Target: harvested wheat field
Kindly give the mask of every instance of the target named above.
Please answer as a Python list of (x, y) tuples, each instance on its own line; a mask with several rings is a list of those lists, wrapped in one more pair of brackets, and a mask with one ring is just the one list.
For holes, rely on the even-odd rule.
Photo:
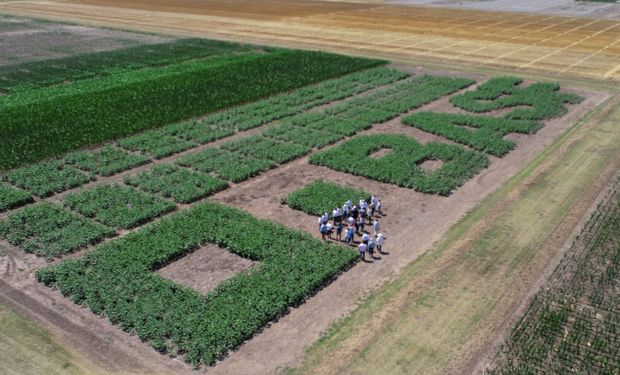
[(398, 60), (439, 59), (452, 62), (505, 67), (518, 70), (528, 70), (612, 79), (620, 78), (620, 21), (535, 14), (519, 14), (499, 12), (361, 3), (307, 1), (294, 2), (275, 0), (258, 3), (254, 1), (180, 1), (172, 3), (165, 1), (74, 0), (70, 1), (12, 1), (0, 4), (0, 12), (62, 20), (70, 20), (149, 31), (161, 31), (264, 43), (273, 43), (384, 57)]

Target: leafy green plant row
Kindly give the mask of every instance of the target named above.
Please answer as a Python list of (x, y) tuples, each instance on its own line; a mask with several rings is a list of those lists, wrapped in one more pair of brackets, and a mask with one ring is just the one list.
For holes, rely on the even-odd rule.
[(146, 171), (132, 176), (128, 176), (124, 178), (124, 182), (129, 185), (134, 186), (149, 193), (160, 194), (165, 197), (174, 199), (175, 202), (187, 204), (227, 188), (229, 184), (225, 181), (204, 173), (192, 171), (167, 164), (157, 165)]
[[(393, 118), (404, 112), (430, 102), (471, 84), (471, 80), (442, 77), (423, 76), (404, 83), (398, 83), (363, 98), (354, 98), (337, 106), (337, 111), (330, 107), (320, 112), (304, 113), (287, 118), (273, 128), (265, 130), (260, 135), (250, 136), (224, 143), (219, 147), (188, 155), (180, 159), (176, 164), (209, 173), (213, 172), (222, 178), (236, 182), (240, 182), (281, 164), (300, 157), (310, 152), (315, 147), (322, 147), (354, 134), (358, 131), (370, 128), (372, 124)], [(399, 106), (392, 106), (381, 113), (381, 118), (368, 114), (366, 104), (384, 100), (384, 103), (397, 101)]]
[(150, 130), (118, 141), (118, 145), (123, 148), (130, 151), (136, 151), (157, 159), (163, 158), (171, 155), (197, 146), (198, 144), (172, 136), (163, 134), (157, 130)]
[(6, 238), (12, 245), (17, 246), (27, 252), (51, 258), (77, 250), (85, 246), (96, 243), (105, 237), (114, 234), (113, 230), (103, 225), (94, 223), (87, 219), (80, 217), (57, 205), (48, 203), (40, 203), (9, 213), (7, 222), (0, 221), (0, 237)]
[(220, 147), (221, 149), (258, 159), (271, 161), (277, 164), (282, 164), (298, 158), (308, 153), (311, 149), (310, 147), (297, 145), (298, 144), (276, 141), (259, 135), (255, 135), (224, 143)]
[(145, 223), (176, 208), (174, 204), (168, 201), (150, 194), (139, 192), (130, 187), (115, 185), (101, 185), (91, 189), (69, 194), (65, 197), (64, 202), (71, 209), (87, 217), (92, 218), (108, 227), (128, 229)]
[(274, 161), (257, 158), (218, 148), (210, 148), (203, 151), (187, 155), (175, 162), (179, 165), (207, 173), (215, 173), (218, 177), (235, 182), (240, 182), (250, 178), (270, 169), (277, 165)]
[(135, 167), (146, 163), (150, 160), (147, 157), (138, 155), (133, 155), (115, 148), (109, 145), (96, 150), (82, 151), (78, 151), (65, 155), (63, 161), (80, 169), (85, 171), (103, 176), (109, 176)]
[(32, 195), (23, 190), (14, 188), (5, 184), (0, 183), (0, 213), (10, 209), (16, 208), (29, 203), (33, 201)]
[[(370, 178), (380, 181), (414, 189), (421, 192), (434, 194), (447, 195), (481, 170), (487, 167), (489, 163), (488, 158), (482, 154), (464, 149), (460, 146), (438, 143), (420, 144), (414, 139), (403, 135), (383, 134), (359, 136), (342, 144), (311, 156), (310, 162), (317, 165), (327, 166), (332, 169)], [(438, 160), (443, 162), (442, 166), (432, 171), (426, 171), (421, 167), (422, 163), (429, 160)], [(373, 154), (385, 149), (389, 150), (387, 154), (374, 158)]]
[(9, 171), (4, 175), (4, 179), (17, 187), (24, 189), (35, 195), (44, 198), (85, 184), (93, 180), (95, 174), (107, 176), (141, 165), (149, 161), (148, 157), (133, 155), (108, 145), (95, 150), (79, 151), (67, 154), (64, 158), (42, 162)]
[(348, 57), (320, 52), (280, 50), (267, 53), (228, 56), (205, 60), (196, 60), (161, 68), (150, 68), (96, 79), (80, 81), (65, 85), (22, 92), (0, 98), (0, 119), (3, 135), (0, 139), (0, 169), (6, 169), (29, 163), (81, 147), (128, 135), (261, 98), (381, 64), (382, 61)]
[(339, 207), (349, 200), (354, 201), (361, 199), (369, 199), (371, 195), (363, 190), (354, 188), (346, 187), (319, 179), (291, 193), (282, 199), (282, 203), (286, 204), (293, 209), (299, 210), (312, 215), (320, 215), (326, 212), (330, 213), (335, 207)]
[(620, 228), (620, 190), (617, 181), (614, 189), (599, 205), (550, 277), (548, 283), (534, 298), (524, 314), (515, 326), (496, 357), (491, 374), (553, 373), (616, 374), (620, 368), (620, 332), (618, 323), (620, 319), (620, 296), (617, 291), (620, 284), (620, 238), (617, 233)]
[(176, 136), (193, 142), (204, 143), (230, 135), (236, 131), (247, 130), (267, 123), (272, 121), (300, 113), (317, 106), (358, 94), (376, 87), (390, 83), (407, 77), (406, 73), (395, 70), (383, 68), (374, 68), (357, 72), (335, 79), (327, 80), (316, 85), (304, 87), (289, 93), (276, 95), (261, 101), (248, 104), (211, 115), (199, 120), (193, 120), (163, 127), (161, 131), (165, 134)]
[(12, 170), (5, 174), (4, 179), (14, 185), (40, 197), (44, 198), (63, 191), (86, 184), (93, 179), (92, 175), (83, 172), (74, 166), (68, 164), (61, 160), (51, 160)]
[(282, 120), (280, 125), (262, 132), (264, 136), (309, 147), (323, 147), (352, 135), (359, 131), (370, 128), (373, 124), (384, 122), (410, 110), (418, 108), (441, 97), (468, 86), (474, 82), (470, 80), (429, 76), (414, 77), (410, 82), (397, 83), (364, 97), (354, 98), (320, 112), (305, 113)]
[(453, 141), (466, 145), (476, 150), (500, 157), (504, 156), (515, 147), (515, 142), (503, 138), (508, 134), (513, 133), (532, 134), (543, 126), (540, 122), (528, 120), (518, 120), (485, 116), (464, 115), (444, 113), (424, 112), (417, 112), (402, 119), (402, 123), (418, 128), (427, 132), (442, 136)]
[[(173, 355), (185, 355), (185, 360), (197, 367), (201, 364), (209, 365), (251, 337), (268, 323), (287, 313), (290, 307), (300, 304), (338, 274), (356, 261), (357, 255), (348, 249), (319, 241), (307, 234), (254, 218), (246, 213), (214, 203), (207, 202), (178, 213), (121, 238), (107, 242), (79, 259), (72, 259), (41, 269), (37, 273), (38, 280), (49, 286), (57, 288), (76, 303), (88, 306), (94, 313), (102, 315), (126, 331), (132, 332), (159, 351)], [(212, 242), (240, 256), (261, 262), (257, 267), (237, 275), (221, 284), (206, 296), (162, 278), (153, 271), (189, 253), (201, 245)]]
[(471, 112), (480, 113), (501, 109), (523, 106), (528, 108), (517, 108), (503, 116), (510, 119), (529, 120), (542, 120), (563, 116), (567, 111), (566, 104), (578, 104), (584, 99), (580, 96), (573, 94), (559, 92), (561, 86), (556, 83), (534, 83), (524, 87), (520, 86), (523, 80), (515, 77), (497, 77), (489, 80), (478, 87), (475, 91), (467, 92), (451, 97), (450, 102), (457, 107)]
[(99, 77), (129, 70), (135, 70), (148, 67), (162, 66), (192, 59), (202, 59), (215, 56), (245, 53), (254, 51), (257, 47), (213, 40), (193, 38), (187, 38), (164, 43), (137, 46), (116, 50), (90, 53), (49, 60), (28, 62), (15, 65), (0, 67), (0, 91), (8, 92), (31, 87), (41, 87), (84, 79)]

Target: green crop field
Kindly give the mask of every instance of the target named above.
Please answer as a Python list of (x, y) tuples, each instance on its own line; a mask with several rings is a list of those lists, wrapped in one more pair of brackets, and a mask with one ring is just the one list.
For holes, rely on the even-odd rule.
[[(0, 140), (0, 169), (6, 169), (93, 144), (208, 113), (220, 109), (253, 100), (380, 64), (380, 61), (346, 57), (323, 53), (270, 49), (266, 52), (257, 52), (238, 55), (226, 54), (213, 58), (189, 60), (168, 66), (123, 71), (103, 77), (81, 80), (66, 84), (20, 91), (10, 95), (0, 96), (0, 124), (3, 136)], [(264, 74), (271, 71), (279, 74)]]
[[(388, 191), (398, 195), (404, 206), (414, 200), (430, 211), (460, 189), (475, 190), (480, 181), (470, 181), (495, 162), (509, 160), (520, 143), (506, 138), (510, 133), (533, 138), (549, 119), (561, 117), (584, 99), (550, 83), (526, 83), (515, 77), (490, 78), (477, 86), (474, 79), (434, 74), (419, 74), (403, 68), (385, 67), (387, 61), (198, 39), (181, 39), (169, 42), (0, 67), (0, 242), (30, 267), (24, 274), (40, 289), (34, 299), (54, 289), (83, 308), (77, 313), (86, 324), (98, 315), (114, 325), (101, 330), (125, 330), (165, 355), (179, 358), (197, 368), (215, 364), (250, 339), (356, 265), (359, 256), (353, 249), (251, 215), (226, 205), (247, 202), (265, 204), (254, 208), (267, 215), (277, 208), (285, 225), (292, 208), (315, 216), (351, 201)], [(206, 293), (196, 285), (219, 274), (220, 270), (198, 271), (193, 257), (179, 279), (163, 276), (164, 269), (203, 250), (212, 265), (222, 263), (213, 247), (255, 264), (225, 277)], [(397, 203), (385, 217), (397, 227), (408, 220)], [(434, 133), (436, 142), (422, 142), (412, 134)], [(289, 183), (298, 184), (297, 176), (306, 185), (290, 193)], [(283, 171), (292, 178), (269, 177)], [(346, 183), (347, 175), (357, 182)], [(452, 111), (440, 109), (453, 104)]]

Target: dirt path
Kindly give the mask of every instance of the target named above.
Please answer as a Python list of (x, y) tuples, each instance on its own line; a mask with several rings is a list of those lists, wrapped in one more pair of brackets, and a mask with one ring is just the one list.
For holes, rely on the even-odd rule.
[[(360, 299), (373, 289), (390, 279), (439, 240), (455, 222), (476, 205), (489, 193), (497, 189), (520, 169), (523, 164), (531, 160), (546, 146), (580, 114), (572, 112), (569, 117), (549, 122), (536, 136), (519, 138), (517, 149), (503, 159), (494, 159), (491, 166), (448, 197), (430, 196), (394, 186), (308, 164), (307, 159), (299, 160), (214, 196), (213, 199), (244, 209), (256, 216), (272, 220), (313, 233), (318, 237), (314, 218), (279, 203), (280, 198), (317, 178), (353, 186), (379, 195), (387, 208), (387, 216), (381, 219), (382, 227), (387, 237), (386, 250), (391, 253), (372, 263), (360, 263), (303, 305), (272, 325), (216, 366), (212, 372), (216, 374), (240, 373), (255, 374), (273, 373), (300, 361), (305, 347), (316, 340), (334, 322), (350, 313), (355, 307)], [(398, 119), (376, 126), (365, 133), (403, 133), (427, 142), (439, 138), (402, 125)], [(429, 105), (425, 109), (445, 107), (447, 99), (443, 99)], [(602, 97), (587, 105), (591, 108), (601, 102)]]
[(575, 228), (620, 166), (620, 155), (617, 146), (620, 134), (614, 124), (620, 112), (614, 108), (619, 103), (618, 99), (606, 106), (606, 110), (588, 122), (552, 151), (551, 155), (533, 164), (522, 177), (507, 185), (497, 194), (452, 229), (438, 246), (405, 269), (396, 279), (363, 303), (361, 307), (311, 350), (299, 373), (340, 373), (356, 374), (415, 373), (469, 373), (484, 367), (486, 357), (492, 352), (498, 335), (507, 330), (518, 316), (519, 308), (530, 297), (561, 255), (564, 242), (575, 234)]

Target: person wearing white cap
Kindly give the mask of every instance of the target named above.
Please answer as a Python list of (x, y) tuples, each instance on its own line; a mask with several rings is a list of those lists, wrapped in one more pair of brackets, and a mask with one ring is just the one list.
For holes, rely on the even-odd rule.
[(360, 255), (360, 259), (365, 260), (365, 254), (367, 247), (368, 246), (364, 243), (361, 243), (358, 247), (358, 248)]

